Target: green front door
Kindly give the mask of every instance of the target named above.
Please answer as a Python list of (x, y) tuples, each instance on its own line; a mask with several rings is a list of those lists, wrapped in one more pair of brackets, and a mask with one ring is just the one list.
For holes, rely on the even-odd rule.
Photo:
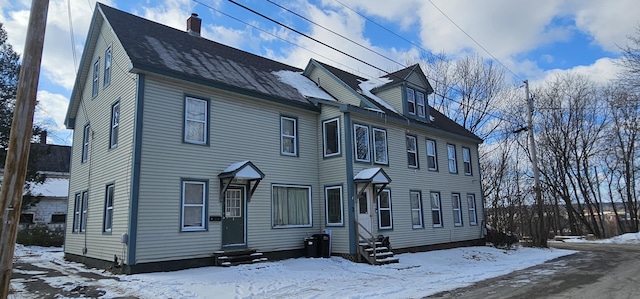
[(231, 187), (225, 191), (224, 208), (223, 206), (224, 213), (222, 223), (222, 246), (246, 246), (245, 231), (245, 214), (246, 216), (245, 207), (246, 204), (245, 199), (245, 192), (244, 188), (235, 188)]

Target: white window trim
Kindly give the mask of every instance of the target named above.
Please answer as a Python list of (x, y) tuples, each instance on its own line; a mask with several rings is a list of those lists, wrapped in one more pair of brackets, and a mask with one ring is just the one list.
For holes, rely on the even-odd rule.
[(105, 51), (105, 66), (103, 78), (103, 87), (110, 85), (111, 79), (111, 70), (113, 62), (112, 59), (113, 59), (112, 54), (112, 45), (109, 45)]
[(464, 147), (462, 147), (463, 159), (464, 174), (467, 175), (472, 175), (472, 171), (471, 156), (470, 148)]
[(81, 197), (81, 193), (76, 193), (74, 197), (74, 210), (72, 226), (72, 232), (76, 233), (79, 232), (80, 228), (81, 206), (82, 201)]
[(418, 148), (417, 141), (417, 137), (412, 135), (406, 135), (407, 140), (408, 139), (412, 139), (413, 140), (414, 150), (410, 150), (407, 146), (407, 154), (409, 158), (409, 154), (413, 154), (415, 158), (414, 161), (415, 165), (412, 165), (408, 164), (409, 169), (410, 168), (419, 168)]
[[(392, 203), (391, 194), (390, 190), (386, 189), (380, 192), (380, 194), (385, 193), (387, 193), (388, 200), (389, 206), (388, 208), (382, 208), (380, 203), (381, 201), (380, 195), (379, 194), (377, 198), (378, 216), (378, 229), (393, 229), (393, 224)], [(384, 210), (388, 210), (389, 212), (389, 224), (391, 225), (383, 227), (382, 224), (382, 215), (381, 211), (383, 211)]]
[(90, 125), (86, 124), (83, 129), (83, 140), (81, 156), (81, 163), (83, 163), (87, 162), (88, 158), (90, 134)]
[[(280, 140), (281, 154), (288, 156), (298, 156), (298, 134), (297, 119), (292, 117), (280, 116), (280, 133), (281, 137)], [(289, 135), (285, 134), (283, 130), (284, 126), (283, 123), (286, 121), (291, 121), (293, 124), (293, 135)], [(284, 142), (285, 138), (289, 138), (293, 139), (293, 152), (285, 152), (284, 147)]]
[(475, 196), (474, 194), (467, 194), (467, 199), (469, 214), (469, 224), (472, 225), (476, 225), (478, 224), (477, 219), (476, 205)]
[(88, 218), (88, 191), (83, 191), (82, 194), (81, 214), (80, 223), (80, 227), (79, 232), (85, 232), (86, 230)]
[[(407, 113), (411, 115), (416, 115), (417, 109), (415, 95), (415, 90), (411, 88), (407, 87), (406, 98), (407, 96)], [(414, 112), (411, 112), (409, 108), (409, 106), (413, 107)]]
[[(373, 155), (374, 163), (379, 164), (388, 165), (389, 163), (388, 146), (388, 141), (387, 132), (385, 129), (377, 128), (373, 127), (375, 128), (372, 128), (373, 142)], [(377, 147), (376, 145), (377, 141), (376, 136), (376, 132), (383, 132), (384, 134), (384, 157), (385, 161), (378, 161), (377, 155), (378, 153)]]
[[(186, 180), (182, 182), (181, 199), (181, 220), (180, 227), (181, 231), (185, 232), (192, 231), (202, 231), (206, 230), (206, 221), (205, 217), (206, 213), (206, 203), (207, 183), (202, 181), (192, 181)], [(187, 184), (202, 185), (203, 189), (202, 196), (202, 204), (189, 204), (185, 203), (185, 188)], [(200, 226), (191, 226), (185, 227), (184, 225), (185, 221), (184, 214), (185, 207), (202, 207), (201, 221), (202, 225)]]
[[(272, 195), (271, 201), (272, 209), (271, 217), (272, 215), (272, 228), (295, 228), (308, 227), (312, 227), (313, 223), (312, 196), (311, 190), (311, 186), (305, 185), (300, 185), (278, 184), (273, 184), (271, 189)], [(273, 217), (274, 214), (273, 209), (273, 197), (274, 187), (296, 188), (307, 189), (308, 194), (309, 218), (309, 224), (297, 225), (275, 225)]]
[[(454, 215), (454, 226), (458, 227), (463, 226), (461, 197), (459, 193), (452, 193), (452, 208)], [(456, 215), (458, 219), (458, 221), (456, 221), (456, 220)], [(456, 208), (456, 204), (457, 202), (457, 206)]]
[(413, 221), (413, 217), (411, 218), (412, 220), (412, 228), (416, 229), (423, 228), (424, 228), (424, 217), (422, 207), (422, 203), (421, 192), (417, 191), (410, 191), (410, 201), (411, 201), (413, 194), (417, 195), (418, 203), (418, 207), (416, 208), (412, 207), (410, 202), (411, 213), (413, 214), (414, 211), (417, 211), (419, 215), (419, 219), (420, 221), (419, 225), (414, 224)]
[[(354, 151), (354, 155), (355, 161), (360, 162), (370, 162), (371, 160), (371, 156), (369, 127), (364, 125), (356, 124), (354, 124), (353, 127)], [(358, 156), (358, 148), (357, 129), (361, 128), (366, 130), (366, 135), (367, 157), (366, 159), (359, 159)]]
[[(117, 147), (118, 143), (118, 136), (120, 117), (120, 101), (118, 101), (112, 105), (111, 114), (111, 118), (110, 141), (110, 147), (108, 148), (113, 148)], [(117, 110), (117, 115), (116, 112), (116, 108)]]
[(448, 168), (450, 173), (458, 173), (457, 164), (457, 158), (456, 149), (455, 145), (451, 144), (447, 144), (447, 146)]
[[(209, 103), (207, 100), (191, 97), (185, 97), (184, 106), (184, 124), (183, 141), (186, 143), (198, 144), (203, 145), (207, 144), (208, 134), (208, 121)], [(203, 120), (195, 119), (190, 119), (188, 116), (188, 106), (189, 108), (188, 102), (190, 100), (203, 102), (205, 105), (204, 112), (204, 116)], [(204, 125), (203, 132), (202, 141), (198, 140), (192, 140), (187, 138), (188, 134), (188, 123), (190, 122), (202, 123)]]
[[(427, 163), (428, 170), (437, 171), (438, 169), (437, 154), (436, 141), (431, 139), (427, 139), (426, 142)], [(434, 163), (434, 167), (430, 167), (429, 164), (429, 157), (433, 157)], [(432, 149), (434, 153), (429, 153), (430, 149)], [(431, 144), (432, 146), (429, 145)]]
[[(342, 186), (327, 186), (329, 187), (325, 187), (325, 217), (326, 225), (329, 226), (344, 226), (343, 199), (342, 190)], [(340, 198), (340, 222), (329, 222), (329, 203), (328, 190), (338, 189), (339, 190)]]
[[(322, 122), (323, 128), (322, 126), (323, 134), (323, 156), (326, 157), (330, 157), (337, 156), (341, 155), (341, 137), (340, 120), (339, 118), (336, 118), (332, 119), (326, 120)], [(337, 133), (337, 151), (333, 153), (327, 153), (327, 139), (326, 124), (330, 123), (332, 122), (336, 122), (337, 126), (336, 125)]]
[[(440, 194), (436, 192), (431, 192), (430, 197), (431, 207), (432, 215), (434, 211), (437, 211), (439, 215), (439, 223), (433, 223), (433, 219), (432, 218), (433, 227), (443, 227), (442, 210), (442, 204)], [(438, 205), (436, 208), (433, 203), (434, 201), (434, 196), (436, 197)]]
[[(115, 191), (114, 184), (110, 184), (106, 186), (105, 203), (105, 209), (103, 223), (103, 232), (110, 232), (112, 231), (113, 223), (113, 208), (115, 197)], [(109, 196), (111, 193), (111, 206), (108, 205), (109, 201)], [(110, 190), (111, 188), (111, 192), (110, 194)], [(108, 228), (107, 224), (109, 224)]]
[(416, 111), (418, 116), (422, 118), (426, 117), (426, 101), (424, 93), (421, 92), (416, 90), (415, 92), (416, 94)]
[(96, 61), (95, 60), (93, 68), (92, 87), (92, 97), (96, 97), (98, 95), (99, 91), (99, 77), (100, 67), (99, 69), (100, 63), (100, 58), (98, 57)]

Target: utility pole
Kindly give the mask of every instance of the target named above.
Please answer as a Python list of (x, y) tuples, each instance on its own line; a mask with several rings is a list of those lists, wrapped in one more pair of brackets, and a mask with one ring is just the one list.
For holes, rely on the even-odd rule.
[(538, 222), (537, 235), (534, 241), (534, 246), (541, 247), (548, 247), (547, 242), (547, 235), (546, 226), (544, 222), (544, 211), (542, 199), (538, 165), (536, 148), (534, 136), (533, 119), (534, 104), (533, 99), (530, 95), (528, 80), (524, 80), (528, 111), (527, 116), (527, 120), (529, 136), (529, 145), (533, 170), (534, 180), (535, 198), (538, 216)]
[(14, 251), (20, 214), (29, 153), (37, 91), (45, 32), (49, 0), (33, 0), (31, 8), (24, 50), (17, 88), (17, 92), (6, 160), (4, 174), (0, 196), (0, 298), (7, 298), (9, 291)]

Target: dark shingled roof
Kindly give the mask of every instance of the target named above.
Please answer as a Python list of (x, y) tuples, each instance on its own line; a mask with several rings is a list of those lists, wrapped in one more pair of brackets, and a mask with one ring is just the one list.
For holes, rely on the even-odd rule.
[[(28, 169), (33, 169), (39, 172), (54, 172), (69, 173), (70, 169), (71, 148), (70, 146), (32, 143), (30, 146), (30, 156), (28, 165)], [(6, 154), (6, 150), (2, 150), (0, 153), (0, 168), (4, 168)]]
[(255, 96), (287, 101), (295, 105), (300, 105), (315, 108), (311, 103), (292, 86), (282, 82), (271, 72), (284, 70), (288, 71), (303, 72), (300, 69), (237, 49), (200, 37), (190, 35), (185, 31), (178, 30), (98, 3), (98, 7), (103, 13), (107, 21), (122, 44), (135, 69), (145, 72), (152, 72), (211, 85), (224, 89), (249, 93)]
[[(417, 119), (413, 119), (414, 121), (440, 130), (477, 140), (482, 143), (482, 139), (446, 116), (430, 106), (429, 107), (429, 113), (433, 120), (429, 123), (421, 121)], [(361, 95), (387, 114), (393, 116), (406, 119), (406, 117), (388, 109), (382, 105), (378, 104), (375, 100), (371, 99), (362, 93), (358, 84), (362, 81), (368, 81), (365, 79), (332, 66), (316, 61), (319, 64)], [(417, 64), (384, 76), (392, 80), (393, 81), (382, 86), (394, 84), (407, 78), (409, 74), (419, 68)], [(381, 87), (376, 88), (380, 89)]]

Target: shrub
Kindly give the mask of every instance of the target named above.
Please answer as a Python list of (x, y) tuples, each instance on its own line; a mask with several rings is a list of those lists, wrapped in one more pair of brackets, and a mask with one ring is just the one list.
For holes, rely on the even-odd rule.
[(60, 227), (51, 229), (45, 224), (37, 224), (33, 225), (30, 225), (26, 227), (19, 230), (17, 237), (17, 243), (27, 246), (59, 247), (63, 245), (64, 239), (64, 229)]

